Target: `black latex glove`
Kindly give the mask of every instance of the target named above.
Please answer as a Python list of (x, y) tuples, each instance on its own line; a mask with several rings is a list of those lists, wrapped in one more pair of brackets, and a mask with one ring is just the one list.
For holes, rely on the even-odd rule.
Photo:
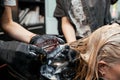
[(32, 38), (30, 42), (30, 44), (33, 44), (39, 47), (41, 47), (45, 50), (47, 51), (45, 52), (49, 52), (53, 50), (56, 46), (60, 44), (64, 44), (64, 42), (61, 38), (54, 36), (46, 34), (47, 35), (37, 35)]
[(48, 53), (47, 54), (47, 58), (46, 62), (47, 60), (46, 64), (42, 65), (41, 68), (41, 75), (42, 75), (47, 78), (52, 80), (73, 80), (73, 79), (75, 75), (75, 68), (77, 65), (77, 57), (76, 59), (77, 52), (69, 47), (70, 46), (58, 45), (52, 52)]
[(38, 80), (37, 77), (39, 77), (40, 73), (39, 70), (40, 72), (40, 68), (41, 62), (45, 54), (46, 54), (42, 49), (35, 46), (19, 42), (14, 41), (8, 42), (0, 41), (0, 59), (4, 61), (4, 62), (8, 64), (9, 68), (11, 68), (11, 73), (12, 71), (14, 75), (18, 75), (14, 78), (18, 78), (18, 80)]

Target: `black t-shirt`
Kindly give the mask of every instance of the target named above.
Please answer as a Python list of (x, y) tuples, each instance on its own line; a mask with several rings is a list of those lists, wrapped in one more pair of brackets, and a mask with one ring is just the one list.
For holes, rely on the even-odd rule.
[[(87, 12), (85, 12), (86, 18), (87, 16), (88, 18), (87, 19), (89, 19), (89, 20), (94, 17), (96, 21), (92, 20), (94, 21), (90, 21), (88, 22), (90, 22), (94, 25), (92, 25), (94, 27), (90, 29), (93, 31), (100, 27), (101, 26), (102, 26), (109, 23), (111, 21), (110, 8), (110, 4), (113, 3), (114, 3), (118, 0), (85, 0), (86, 2), (87, 7), (88, 5), (89, 12), (86, 13)], [(69, 14), (69, 10), (71, 9), (71, 0), (56, 0), (57, 5), (54, 13), (54, 17), (59, 18), (64, 17), (62, 16), (66, 16), (71, 23), (75, 25), (72, 20)], [(89, 16), (88, 16), (86, 15), (87, 14), (92, 14)], [(88, 21), (87, 20), (86, 21), (87, 23)], [(85, 6), (84, 4), (83, 6)], [(91, 25), (89, 26), (91, 27)], [(93, 16), (91, 17), (90, 17), (91, 16)]]

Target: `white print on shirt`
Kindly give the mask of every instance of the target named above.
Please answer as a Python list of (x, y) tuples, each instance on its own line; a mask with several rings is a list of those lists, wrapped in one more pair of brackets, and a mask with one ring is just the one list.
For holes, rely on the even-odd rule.
[(16, 0), (4, 0), (4, 5), (11, 6), (16, 6)]
[(83, 10), (83, 6), (81, 0), (71, 0), (71, 8), (69, 12), (69, 15), (71, 19), (75, 25), (77, 30), (77, 34), (82, 37), (89, 36), (87, 35), (91, 34), (90, 26), (88, 25), (83, 25), (82, 21), (83, 22), (85, 19), (86, 21), (86, 16)]

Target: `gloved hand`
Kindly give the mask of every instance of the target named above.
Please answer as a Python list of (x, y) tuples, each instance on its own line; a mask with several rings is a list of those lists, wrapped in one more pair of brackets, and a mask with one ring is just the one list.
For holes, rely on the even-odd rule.
[(42, 47), (46, 52), (50, 52), (51, 51), (55, 48), (56, 48), (56, 46), (60, 44), (64, 44), (64, 42), (61, 38), (54, 36), (46, 34), (47, 35), (37, 35), (32, 38), (30, 42), (30, 44), (33, 44), (39, 47)]
[(51, 80), (73, 80), (73, 79), (75, 76), (75, 70), (77, 66), (77, 55), (78, 53), (74, 50), (72, 49), (68, 46), (62, 45), (58, 45), (53, 51), (47, 54), (46, 59), (47, 59), (46, 62), (47, 60), (46, 64), (42, 65), (41, 67), (41, 71), (40, 71), (42, 76), (43, 76)]
[(27, 44), (20, 42), (13, 41), (9, 42), (0, 41), (0, 59), (4, 61), (6, 63), (7, 63), (11, 71), (12, 72), (14, 72), (11, 74), (18, 75), (14, 78), (19, 78), (21, 80), (38, 80), (37, 78), (39, 77), (40, 73), (40, 71), (39, 73), (40, 69), (41, 63), (43, 59), (46, 54), (45, 51), (40, 48), (39, 48), (34, 45)]

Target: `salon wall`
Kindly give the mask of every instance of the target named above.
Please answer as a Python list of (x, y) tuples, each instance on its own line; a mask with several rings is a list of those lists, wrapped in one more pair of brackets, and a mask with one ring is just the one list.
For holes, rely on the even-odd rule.
[(119, 2), (115, 3), (117, 4), (111, 5), (111, 10), (110, 8), (112, 18), (115, 19), (119, 19), (120, 21), (120, 0), (117, 1)]
[(45, 0), (45, 4), (46, 14), (45, 22), (46, 20), (46, 33), (49, 34), (58, 34), (57, 26), (57, 22), (56, 18), (53, 17), (53, 15), (56, 5), (56, 1), (54, 0)]

